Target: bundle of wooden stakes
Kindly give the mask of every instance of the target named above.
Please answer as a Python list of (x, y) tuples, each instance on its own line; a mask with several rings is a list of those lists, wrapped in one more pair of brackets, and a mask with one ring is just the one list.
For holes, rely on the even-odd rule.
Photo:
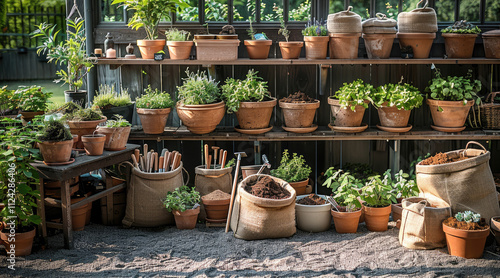
[(148, 151), (148, 145), (144, 143), (143, 150), (143, 154), (140, 154), (140, 150), (138, 149), (135, 150), (134, 154), (131, 155), (134, 167), (139, 170), (143, 172), (150, 173), (162, 173), (172, 171), (176, 169), (180, 166), (182, 155), (178, 151), (174, 151), (170, 152), (167, 148), (162, 150), (161, 155), (153, 150)]

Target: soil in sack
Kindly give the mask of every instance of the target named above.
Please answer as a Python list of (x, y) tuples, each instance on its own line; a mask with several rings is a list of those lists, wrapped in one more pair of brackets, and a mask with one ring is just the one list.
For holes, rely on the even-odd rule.
[(299, 91), (292, 94), (291, 94), (287, 97), (282, 99), (281, 101), (287, 103), (312, 103), (316, 101), (315, 99), (310, 97), (304, 93)]
[(443, 221), (444, 226), (445, 225), (456, 229), (465, 230), (484, 230), (489, 228), (489, 227), (486, 223), (484, 218), (481, 218), (480, 222), (478, 223), (473, 222), (469, 223), (468, 223), (464, 221), (459, 221), (454, 217), (450, 217)]
[(299, 200), (296, 203), (304, 205), (323, 205), (327, 202), (324, 199), (319, 196), (315, 194), (311, 194)]
[(207, 195), (203, 196), (203, 199), (212, 201), (217, 200), (225, 200), (230, 199), (231, 195), (220, 190), (216, 190), (211, 193)]
[(447, 155), (448, 154), (442, 153), (438, 153), (434, 156), (430, 157), (426, 159), (421, 162), (421, 165), (437, 165), (455, 162), (461, 161), (470, 158), (468, 157), (462, 157), (452, 158)]
[(244, 189), (249, 193), (255, 196), (263, 198), (274, 199), (284, 199), (289, 198), (291, 194), (286, 189), (282, 187), (277, 183), (270, 177), (266, 176), (260, 178), (257, 182), (248, 182)]

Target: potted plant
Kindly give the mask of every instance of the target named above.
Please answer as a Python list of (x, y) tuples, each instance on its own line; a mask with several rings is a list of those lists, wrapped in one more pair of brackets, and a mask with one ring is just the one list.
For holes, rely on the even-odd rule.
[(120, 93), (116, 92), (114, 85), (101, 84), (93, 100), (93, 107), (97, 109), (101, 110), (103, 115), (110, 119), (117, 114), (122, 115), (124, 119), (130, 122), (132, 121), (134, 103), (131, 98), (127, 88), (121, 88)]
[(225, 112), (225, 105), (221, 98), (220, 90), (218, 87), (218, 83), (204, 72), (190, 72), (186, 70), (187, 77), (183, 79), (184, 81), (182, 85), (177, 87), (178, 91), (177, 98), (178, 101), (176, 107), (178, 116), (182, 122), (192, 133), (199, 134), (204, 134), (213, 132), (224, 116)]
[(349, 83), (344, 83), (342, 87), (337, 91), (335, 93), (334, 97), (329, 97), (328, 102), (331, 106), (334, 122), (334, 127), (345, 127), (347, 132), (350, 129), (355, 129), (357, 133), (367, 128), (366, 123), (360, 128), (365, 109), (368, 108), (368, 103), (372, 100), (372, 96), (374, 89), (372, 85), (365, 83), (360, 79), (359, 79)]
[(477, 214), (471, 211), (467, 211), (463, 212), (458, 212), (454, 217), (450, 217), (443, 221), (442, 227), (445, 234), (449, 254), (453, 256), (457, 256), (465, 258), (480, 258), (483, 253), (486, 240), (490, 232), (489, 227), (481, 217), (480, 214)]
[(11, 101), (18, 103), (18, 110), (19, 108), (22, 115), (22, 119), (26, 122), (30, 122), (37, 115), (42, 115), (47, 108), (48, 99), (52, 96), (52, 92), (44, 92), (42, 87), (34, 85), (29, 87), (25, 86), (21, 86), (14, 92), (12, 96)]
[(222, 99), (226, 102), (227, 113), (236, 113), (239, 125), (236, 129), (238, 132), (257, 134), (264, 133), (272, 129), (269, 125), (273, 109), (276, 104), (276, 99), (270, 96), (267, 86), (267, 82), (261, 80), (263, 79), (257, 76), (257, 72), (250, 68), (244, 80), (228, 78), (222, 88)]
[(395, 193), (390, 182), (390, 174), (386, 172), (381, 180), (379, 175), (370, 177), (368, 182), (363, 187), (360, 197), (364, 204), (365, 222), (368, 230), (378, 232), (387, 231), (387, 226), (391, 212), (391, 204), (397, 202)]
[(475, 103), (480, 104), (480, 99), (477, 94), (481, 89), (481, 82), (478, 80), (472, 80), (472, 70), (469, 71), (466, 77), (460, 76), (449, 76), (442, 78), (439, 68), (436, 68), (435, 77), (428, 83), (430, 84), (425, 90), (431, 94), (427, 96), (427, 103), (430, 107), (432, 119), (434, 124), (432, 128), (440, 131), (451, 132), (457, 132), (466, 129), (464, 125), (471, 106)]
[(276, 169), (271, 170), (271, 175), (278, 178), (282, 179), (289, 183), (295, 190), (298, 195), (302, 195), (306, 193), (306, 187), (309, 181), (309, 176), (312, 171), (309, 165), (307, 165), (305, 160), (302, 155), (298, 156), (297, 153), (293, 153), (292, 157), (289, 156), (288, 149), (285, 149), (283, 153), (279, 167)]
[(474, 46), (477, 37), (481, 30), (480, 28), (470, 23), (465, 20), (455, 22), (453, 25), (441, 30), (442, 36), (445, 40), (445, 45), (446, 55), (450, 58), (472, 58)]
[(284, 21), (283, 14), (281, 13), (279, 17), (280, 23), (280, 29), (278, 30), (278, 34), (282, 34), (286, 41), (284, 42), (279, 42), (279, 45), (283, 60), (284, 59), (298, 59), (300, 55), (301, 50), (303, 46), (304, 42), (298, 41), (289, 41), (290, 32), (287, 28)]
[(316, 99), (311, 98), (304, 93), (299, 91), (284, 98), (279, 101), (279, 106), (283, 113), (285, 126), (283, 128), (288, 131), (293, 132), (302, 133), (311, 132), (317, 129), (317, 125), (313, 125), (314, 115), (315, 117), (316, 111), (320, 105), (320, 101)]
[(301, 32), (304, 36), (305, 45), (306, 53), (306, 59), (326, 59), (329, 40), (327, 28), (323, 25), (316, 21), (314, 24), (309, 21), (306, 28)]
[(73, 137), (69, 129), (65, 127), (61, 120), (50, 119), (48, 122), (44, 123), (43, 128), (38, 136), (40, 142), (38, 143), (40, 151), (46, 164), (55, 163), (64, 163), (70, 161), (71, 152), (73, 144)]
[(391, 84), (391, 83), (378, 87), (372, 98), (373, 104), (377, 109), (381, 125), (377, 127), (383, 130), (393, 132), (405, 132), (412, 128), (408, 124), (409, 119), (412, 109), (420, 107), (423, 101), (423, 98), (418, 89), (402, 81), (397, 84)]
[(171, 192), (167, 192), (166, 198), (162, 201), (168, 211), (173, 213), (175, 219), (176, 227), (179, 229), (194, 229), (196, 225), (197, 218), (200, 211), (199, 203), (201, 198), (199, 193), (193, 188), (189, 189), (189, 187), (185, 186), (180, 187)]
[(266, 33), (256, 34), (252, 25), (252, 20), (250, 16), (249, 18), (250, 30), (249, 28), (248, 32), (250, 40), (244, 40), (244, 44), (246, 47), (250, 59), (267, 59), (269, 55), (270, 48), (272, 44), (272, 40), (269, 40), (265, 34)]
[(181, 0), (113, 0), (112, 4), (117, 4), (124, 7), (129, 11), (133, 11), (133, 15), (127, 25), (135, 31), (143, 27), (146, 33), (146, 38), (143, 40), (137, 40), (137, 44), (141, 53), (142, 59), (153, 59), (155, 53), (164, 49), (165, 44), (165, 40), (162, 39), (158, 39), (158, 26), (161, 20), (170, 20), (170, 13), (175, 13), (179, 8), (180, 10), (190, 6)]
[(495, 237), (497, 244), (497, 246), (500, 246), (500, 216), (495, 216), (491, 218), (491, 231)]
[(143, 129), (145, 134), (159, 134), (163, 133), (168, 117), (171, 111), (171, 108), (174, 104), (174, 102), (169, 94), (165, 92), (161, 92), (157, 88), (153, 90), (149, 84), (148, 87), (144, 90), (144, 94), (138, 98), (136, 98), (136, 109), (142, 124)]
[(402, 213), (402, 200), (405, 199), (418, 196), (419, 190), (415, 180), (411, 178), (409, 174), (405, 173), (401, 170), (394, 175), (393, 181), (390, 177), (391, 168), (384, 173), (384, 176), (387, 176), (390, 183), (394, 189), (396, 194), (396, 198), (397, 202), (391, 205), (392, 207), (392, 215), (393, 221), (397, 221), (401, 219)]
[(209, 34), (208, 29), (208, 22), (207, 25), (207, 34), (200, 34), (194, 35), (194, 42), (196, 46), (196, 60), (213, 61), (232, 61), (238, 59), (238, 48), (240, 41), (237, 34), (235, 34), (234, 29), (231, 25), (226, 25), (222, 28), (221, 35), (217, 35), (217, 40), (215, 35)]
[(185, 31), (183, 30), (179, 30), (175, 28), (171, 28), (165, 32), (167, 43), (168, 48), (170, 56), (170, 59), (175, 60), (184, 60), (188, 59), (191, 53), (191, 49), (193, 45), (193, 41), (189, 41), (189, 37), (191, 36), (190, 32)]
[(325, 231), (329, 229), (331, 225), (331, 217), (330, 213), (331, 205), (330, 203), (326, 201), (326, 197), (323, 195), (310, 194), (308, 195), (303, 195), (297, 196), (295, 207), (297, 227), (302, 230), (308, 232), (321, 232)]
[(329, 33), (330, 59), (358, 59), (358, 54), (359, 38), (361, 37), (362, 29), (361, 16), (352, 11), (353, 6), (348, 6), (347, 10), (328, 15), (327, 25), (327, 29)]
[(87, 90), (79, 90), (82, 86), (86, 76), (90, 71), (94, 64), (86, 52), (86, 40), (84, 26), (84, 20), (78, 16), (74, 21), (68, 18), (66, 22), (67, 27), (66, 32), (67, 39), (62, 42), (58, 42), (57, 36), (60, 31), (55, 29), (57, 25), (42, 23), (37, 27), (38, 29), (31, 34), (33, 38), (41, 37), (42, 41), (42, 45), (38, 46), (37, 54), (47, 54), (49, 64), (53, 62), (57, 64), (66, 65), (66, 69), (61, 68), (55, 73), (60, 77), (54, 81), (57, 83), (62, 82), (69, 85), (69, 90), (65, 91), (65, 98), (66, 102), (75, 102), (79, 104), (83, 107), (86, 107), (87, 101)]
[(102, 134), (106, 136), (104, 145), (104, 149), (110, 151), (114, 151), (121, 150), (125, 149), (131, 129), (131, 124), (120, 115), (115, 115), (113, 119), (107, 121), (104, 126), (98, 126), (96, 132), (98, 134)]

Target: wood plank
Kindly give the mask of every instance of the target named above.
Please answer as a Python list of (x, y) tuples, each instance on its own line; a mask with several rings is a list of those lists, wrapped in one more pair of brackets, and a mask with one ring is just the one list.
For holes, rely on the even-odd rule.
[(39, 178), (39, 182), (36, 187), (37, 187), (37, 189), (40, 193), (41, 198), (37, 198), (37, 215), (39, 215), (41, 219), (38, 232), (40, 234), (38, 235), (42, 237), (42, 243), (45, 248), (48, 244), (47, 231), (46, 221), (45, 208), (45, 204), (42, 200), (45, 195), (44, 190), (44, 180), (43, 178)]
[(64, 244), (65, 248), (69, 249), (73, 249), (73, 245), (72, 222), (72, 216), (71, 199), (69, 185), (70, 187), (69, 180), (64, 180), (61, 184), (61, 195), (62, 201), (61, 199), (62, 213), (63, 230), (64, 238)]
[[(120, 184), (90, 196), (78, 202), (71, 205), (71, 208), (74, 209), (80, 208), (82, 206), (107, 196), (109, 194), (113, 194), (113, 193), (122, 189), (126, 188), (126, 184), (124, 183), (120, 183)], [(46, 197), (45, 200), (45, 204), (50, 206), (53, 207), (61, 207), (61, 200), (56, 199), (54, 198)]]

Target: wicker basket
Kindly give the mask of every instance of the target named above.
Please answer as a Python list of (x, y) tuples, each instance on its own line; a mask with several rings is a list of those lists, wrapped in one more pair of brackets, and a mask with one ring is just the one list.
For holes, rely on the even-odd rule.
[(500, 103), (494, 103), (494, 100), (497, 95), (500, 95), (500, 92), (492, 92), (486, 97), (485, 102), (481, 106), (481, 118), (482, 124), (484, 129), (493, 129), (495, 130), (500, 129)]

